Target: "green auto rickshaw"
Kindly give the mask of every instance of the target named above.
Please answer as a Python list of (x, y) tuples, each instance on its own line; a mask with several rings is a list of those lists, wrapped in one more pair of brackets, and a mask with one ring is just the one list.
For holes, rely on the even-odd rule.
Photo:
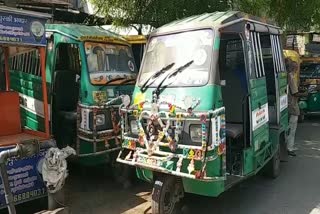
[(187, 193), (216, 197), (231, 187), (262, 170), (268, 175), (274, 178), (280, 174), (280, 159), (286, 156), (286, 137), (288, 129), (288, 120), (287, 77), (280, 38), (280, 28), (261, 19), (239, 12), (231, 11), (201, 14), (180, 20), (165, 25), (151, 32), (146, 48), (131, 103), (126, 103), (126, 108), (122, 108), (122, 149), (116, 161), (136, 167), (138, 178), (154, 183), (152, 194), (152, 213), (173, 213), (178, 207), (180, 199)]
[(305, 116), (308, 115), (312, 115), (319, 114), (320, 112), (320, 58), (318, 57), (304, 57), (300, 60), (302, 60), (300, 71), (300, 85), (299, 90), (302, 91), (306, 91), (308, 92), (306, 97), (302, 97), (299, 101), (299, 105), (301, 110), (300, 121), (303, 121)]
[[(78, 161), (86, 165), (94, 165), (107, 162), (115, 161), (121, 146), (120, 117), (118, 111), (123, 95), (132, 93), (134, 88), (135, 80), (138, 73), (130, 44), (119, 35), (107, 30), (98, 27), (75, 24), (46, 24), (45, 29), (45, 36), (47, 40), (46, 53), (46, 78), (48, 98), (50, 131), (50, 135), (54, 135), (59, 147), (70, 146), (76, 149)], [(44, 102), (42, 98), (42, 88), (40, 74), (39, 51), (26, 48), (15, 49), (10, 58), (10, 69), (11, 89), (19, 92), (21, 102), (20, 107), (23, 126), (35, 131), (43, 131), (45, 127), (44, 113), (41, 107)]]

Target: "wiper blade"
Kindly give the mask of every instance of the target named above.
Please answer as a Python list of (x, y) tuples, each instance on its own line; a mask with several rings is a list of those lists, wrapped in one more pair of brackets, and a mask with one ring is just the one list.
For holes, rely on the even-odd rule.
[(120, 81), (120, 85), (122, 85), (126, 84), (130, 82), (135, 82), (136, 80), (136, 78), (131, 78), (129, 79), (124, 79), (121, 83)]
[[(181, 72), (188, 67), (195, 61), (192, 60), (187, 63), (177, 68), (177, 69), (172, 72), (168, 73), (168, 75), (164, 77), (158, 86), (157, 85), (156, 92), (159, 92), (159, 90), (162, 86), (163, 83), (167, 80)], [(169, 84), (165, 86), (171, 85)]]
[[(142, 92), (143, 91), (149, 87), (150, 85), (154, 83), (154, 82), (157, 78), (168, 70), (172, 68), (175, 64), (176, 63), (172, 63), (164, 67), (158, 71), (153, 74), (152, 76), (147, 79), (141, 87)], [(152, 78), (153, 80), (150, 84), (149, 82)]]
[(102, 86), (98, 89), (101, 90), (106, 86), (111, 83), (117, 81), (124, 80), (127, 78), (121, 77), (113, 79), (112, 79), (108, 81)]

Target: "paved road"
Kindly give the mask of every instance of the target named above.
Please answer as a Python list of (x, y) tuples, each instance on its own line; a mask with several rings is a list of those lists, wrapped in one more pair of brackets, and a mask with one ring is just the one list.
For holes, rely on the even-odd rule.
[[(217, 213), (221, 214), (225, 213), (250, 214), (320, 214), (320, 118), (315, 118), (299, 125), (297, 133), (297, 146), (299, 149), (297, 157), (290, 158), (288, 162), (282, 164), (281, 176), (274, 180), (267, 179), (259, 176), (254, 177), (222, 194), (219, 198), (213, 198), (188, 195), (185, 200), (186, 207), (189, 213)], [(69, 194), (69, 199), (73, 213), (109, 213), (113, 214), (122, 213), (130, 214), (137, 213), (150, 213), (150, 196), (151, 186), (144, 183), (138, 183), (134, 187), (127, 190), (123, 190), (109, 178), (102, 176), (97, 176), (88, 175), (81, 177), (72, 177), (68, 180)]]
[[(254, 177), (244, 182), (224, 193), (218, 198), (203, 197), (191, 195), (187, 195), (185, 201), (187, 213), (212, 214), (216, 213), (223, 214), (235, 213), (240, 214), (320, 214), (320, 118), (315, 118), (299, 125), (297, 135), (298, 156), (289, 159), (289, 161), (281, 165), (282, 169), (280, 177), (274, 180), (267, 179), (259, 176)], [(72, 172), (67, 181), (67, 200), (72, 212), (76, 214), (121, 214), (131, 214), (150, 213), (150, 197), (152, 186), (143, 182), (139, 182), (129, 189), (125, 190), (115, 183), (113, 179), (107, 176), (103, 169), (96, 168), (82, 172)], [(23, 205), (19, 213), (27, 213)], [(35, 205), (28, 204), (28, 207)]]

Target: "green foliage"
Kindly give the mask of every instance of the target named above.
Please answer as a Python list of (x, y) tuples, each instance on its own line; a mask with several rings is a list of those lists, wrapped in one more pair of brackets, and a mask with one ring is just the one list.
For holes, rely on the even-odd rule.
[(89, 0), (97, 7), (97, 13), (106, 15), (111, 16), (113, 20), (113, 24), (117, 26), (128, 26), (132, 24), (145, 25), (151, 25), (154, 27), (158, 27), (167, 23), (181, 18), (203, 13), (207, 12), (222, 11), (229, 9), (228, 2), (223, 0)]
[(237, 10), (253, 15), (261, 17), (267, 17), (269, 13), (270, 9), (271, 0), (233, 0), (231, 5), (232, 7), (232, 9)]
[(271, 0), (271, 6), (272, 10), (270, 10), (270, 14), (279, 24), (279, 25), (284, 27), (288, 31), (297, 31), (295, 30), (308, 31), (313, 29), (319, 29), (320, 15), (320, 1), (318, 0)]
[(302, 31), (319, 30), (320, 26), (320, 0), (234, 0), (232, 5), (238, 9), (244, 12), (263, 17), (268, 17), (276, 22), (276, 23), (287, 31)]
[(137, 29), (141, 34), (141, 25), (150, 25), (154, 27), (158, 27), (169, 22), (186, 17), (207, 12), (221, 11), (230, 10), (228, 9), (239, 10), (254, 15), (274, 20), (279, 25), (288, 31), (305, 30), (303, 31), (316, 30), (320, 28), (320, 0), (89, 0), (98, 8), (97, 12), (112, 17), (113, 24), (117, 26), (128, 26), (133, 24), (137, 24)]

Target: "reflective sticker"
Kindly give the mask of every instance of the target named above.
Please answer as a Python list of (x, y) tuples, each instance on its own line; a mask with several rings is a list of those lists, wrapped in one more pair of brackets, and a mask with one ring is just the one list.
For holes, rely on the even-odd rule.
[(199, 159), (197, 160), (202, 159), (202, 150), (196, 150), (195, 155), (195, 159)]
[(130, 59), (128, 62), (128, 68), (131, 69), (129, 70), (133, 72), (135, 69), (134, 68), (134, 64)]
[(179, 172), (181, 171), (182, 164), (183, 158), (181, 158), (181, 156), (177, 162), (177, 166), (176, 171)]
[(129, 141), (128, 144), (128, 148), (133, 150), (136, 149), (136, 142), (134, 141)]
[(285, 94), (281, 96), (280, 99), (280, 112), (281, 112), (288, 107), (288, 98), (287, 94)]
[(190, 175), (195, 169), (194, 166), (194, 161), (192, 158), (191, 160), (187, 168), (187, 169)]
[(257, 129), (268, 122), (269, 120), (268, 109), (268, 105), (267, 103), (259, 108), (258, 108), (253, 111), (252, 112), (252, 127), (253, 131)]
[(183, 148), (183, 155), (184, 157), (188, 157), (189, 149), (187, 148)]
[(136, 104), (136, 105), (144, 101), (145, 101), (145, 95), (142, 93), (140, 92), (136, 94), (134, 98), (134, 104)]
[(188, 154), (188, 158), (193, 159), (195, 154), (194, 150), (192, 149), (191, 149)]
[(200, 120), (202, 123), (206, 123), (206, 114), (205, 116), (204, 114), (200, 116)]
[(176, 107), (173, 105), (169, 104), (169, 110), (171, 114), (175, 115)]
[(163, 139), (164, 135), (165, 135), (163, 131), (159, 131), (158, 136), (158, 141), (161, 141)]
[(105, 91), (94, 91), (92, 92), (93, 100), (96, 102), (94, 103), (99, 103), (106, 102), (107, 100), (107, 92)]

